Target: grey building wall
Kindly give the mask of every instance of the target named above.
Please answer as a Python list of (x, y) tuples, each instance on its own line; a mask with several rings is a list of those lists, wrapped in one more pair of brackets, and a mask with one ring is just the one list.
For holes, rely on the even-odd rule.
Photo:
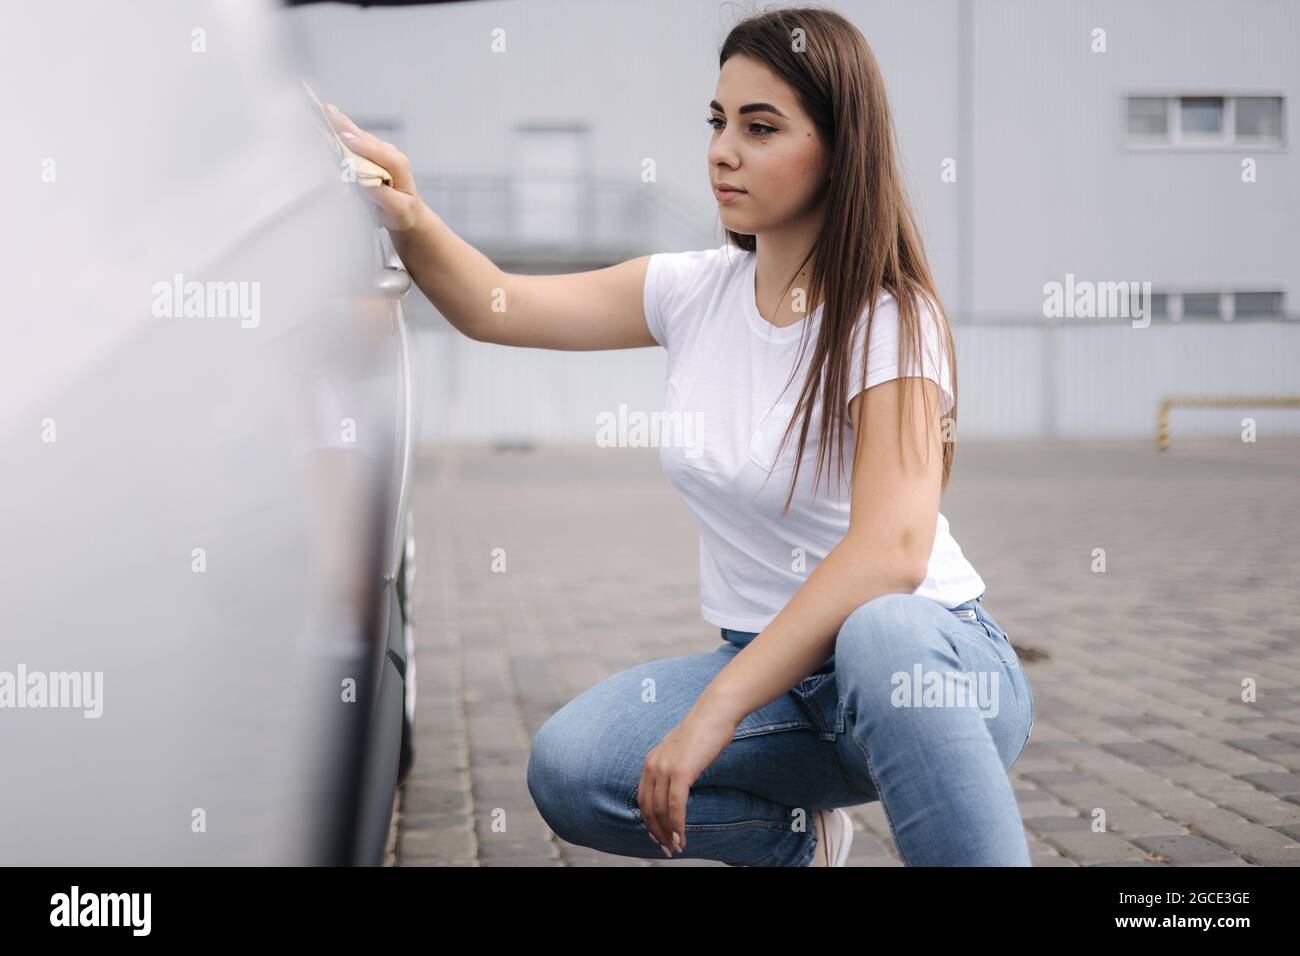
[[(1300, 289), (1300, 174), (1294, 150), (1232, 147), (1191, 151), (1128, 150), (1121, 141), (1123, 95), (1143, 91), (1282, 94), (1288, 129), (1294, 131), (1300, 118), (1300, 4), (1284, 0), (1102, 0), (1098, 2), (994, 2), (973, 4), (975, 49), (973, 310), (977, 318), (1041, 314), (1043, 283), (1072, 273), (1081, 278), (1152, 281), (1153, 288), (1261, 286), (1283, 288), (1294, 313)], [(1241, 160), (1249, 156), (1257, 161), (1257, 182), (1241, 182)], [(1105, 28), (1107, 52), (1092, 53), (1091, 30)]]
[[(1292, 140), (1300, 85), (1300, 5), (1286, 0), (1150, 0), (1144, 3), (1023, 0), (922, 0), (908, 3), (844, 1), (830, 4), (862, 28), (883, 69), (899, 138), (901, 163), (940, 289), (955, 324), (959, 366), (961, 437), (1152, 436), (1160, 398), (1187, 393), (1300, 394), (1300, 322), (1131, 323), (1043, 318), (1044, 282), (1147, 280), (1154, 290), (1279, 289), (1293, 317), (1300, 292), (1300, 178)], [(707, 107), (717, 80), (717, 51), (729, 27), (755, 5), (687, 0), (503, 0), (395, 9), (311, 6), (290, 11), (308, 75), (319, 92), (412, 156), (423, 195), (460, 233), (508, 271), (561, 273), (589, 269), (649, 252), (708, 247), (723, 241), (706, 173)], [(407, 301), (422, 329), (419, 357), (429, 388), (423, 421), (427, 440), (593, 442), (598, 412), (661, 406), (664, 364), (662, 349), (568, 353), (503, 348), (472, 342), (452, 330), (417, 293)], [(1154, 91), (1189, 94), (1252, 93), (1284, 96), (1286, 146), (1271, 149), (1133, 150), (1123, 144), (1123, 96)], [(574, 226), (551, 243), (518, 242), (542, 205), (564, 207), (529, 170), (529, 124), (585, 129)], [(1175, 435), (1235, 435), (1248, 414), (1262, 434), (1300, 433), (1295, 409), (1177, 412)], [(1248, 154), (1257, 162), (1257, 182), (1242, 183), (1239, 162)], [(1093, 52), (1093, 29), (1106, 30), (1106, 52)], [(504, 30), (505, 52), (492, 52), (493, 30)], [(655, 182), (641, 181), (645, 159), (655, 161)], [(947, 159), (956, 160), (957, 182), (941, 177)]]

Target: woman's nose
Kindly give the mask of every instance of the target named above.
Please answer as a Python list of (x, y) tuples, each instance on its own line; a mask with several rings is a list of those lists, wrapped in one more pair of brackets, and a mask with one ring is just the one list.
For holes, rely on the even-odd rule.
[(718, 170), (722, 168), (735, 169), (737, 165), (735, 151), (719, 141), (715, 141), (710, 147), (708, 157), (710, 165), (713, 169)]
[(716, 168), (722, 166), (734, 169), (737, 164), (735, 151), (732, 145), (729, 129), (724, 129), (711, 141), (708, 153), (708, 158), (711, 167)]

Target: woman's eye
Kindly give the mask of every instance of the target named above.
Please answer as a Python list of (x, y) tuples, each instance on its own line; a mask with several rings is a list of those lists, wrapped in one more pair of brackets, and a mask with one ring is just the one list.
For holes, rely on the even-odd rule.
[[(757, 123), (751, 123), (748, 128), (756, 135), (767, 135), (777, 130), (775, 128), (765, 124)], [(710, 117), (706, 119), (706, 123), (714, 129), (719, 130), (724, 121), (717, 117)]]

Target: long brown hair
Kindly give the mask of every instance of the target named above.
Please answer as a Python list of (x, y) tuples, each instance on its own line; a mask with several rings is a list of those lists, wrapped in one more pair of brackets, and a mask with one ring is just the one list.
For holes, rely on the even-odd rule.
[[(898, 364), (901, 372), (923, 369), (919, 298), (927, 298), (948, 358), (954, 403), (944, 423), (942, 491), (947, 486), (953, 457), (957, 383), (954, 344), (946, 312), (942, 307), (896, 162), (895, 133), (881, 72), (863, 34), (839, 13), (810, 7), (778, 9), (751, 16), (732, 28), (720, 50), (719, 69), (731, 56), (744, 55), (764, 64), (792, 88), (805, 112), (810, 116), (830, 154), (829, 177), (824, 186), (826, 214), (813, 245), (798, 268), (812, 261), (806, 303), (822, 303), (820, 326), (809, 369), (794, 414), (780, 445), (783, 449), (801, 411), (803, 418), (795, 469), (785, 507), (789, 511), (820, 382), (823, 414), (814, 492), (830, 453), (830, 436), (838, 435), (839, 475), (843, 476), (843, 451), (853, 337), (863, 310), (868, 309), (861, 364), (865, 374), (871, 326), (881, 289), (890, 293), (897, 303), (900, 323)], [(743, 251), (756, 252), (756, 237), (726, 230), (728, 241)], [(804, 324), (799, 356), (804, 355), (809, 325)], [(905, 401), (900, 407), (899, 432), (902, 437)], [(927, 401), (927, 423), (934, 418)], [(914, 363), (903, 361), (910, 351)]]

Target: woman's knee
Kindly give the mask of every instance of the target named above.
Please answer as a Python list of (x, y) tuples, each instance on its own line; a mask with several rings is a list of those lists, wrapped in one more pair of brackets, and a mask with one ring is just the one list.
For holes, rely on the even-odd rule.
[(565, 728), (568, 718), (565, 707), (543, 722), (532, 742), (526, 773), (527, 786), (532, 799), (547, 826), (565, 841), (581, 845), (586, 823), (590, 822), (589, 811), (582, 803), (591, 795), (586, 780), (586, 756), (580, 743), (574, 739), (573, 727)]
[(838, 631), (835, 647), (837, 662), (842, 651), (852, 654), (861, 648), (881, 652), (892, 650), (907, 654), (915, 654), (918, 649), (946, 642), (930, 639), (937, 634), (935, 611), (943, 609), (930, 599), (913, 594), (889, 593), (877, 597), (858, 606), (845, 620)]
[(943, 636), (934, 615), (939, 606), (929, 599), (913, 594), (889, 593), (863, 603), (848, 616), (838, 631), (835, 646), (835, 665), (842, 692), (847, 694), (848, 686), (853, 683), (870, 688), (872, 692), (865, 697), (869, 701), (888, 700), (897, 673), (912, 674), (915, 666), (952, 666), (959, 663), (951, 645)]
[(640, 759), (627, 748), (636, 748), (635, 735), (627, 731), (626, 723), (601, 710), (595, 714), (581, 705), (587, 698), (571, 701), (545, 721), (533, 740), (527, 770), (527, 787), (544, 821), (557, 835), (569, 843), (601, 849), (614, 829), (635, 822), (635, 814), (629, 808), (630, 795), (639, 779)]
[[(647, 662), (607, 678), (570, 701), (541, 725), (532, 743), (527, 772), (527, 785), (533, 800), (547, 825), (565, 841), (598, 849), (626, 846), (629, 831), (642, 825), (635, 797), (646, 754), (689, 710), (701, 678), (722, 668), (724, 658), (704, 654)], [(648, 697), (647, 681), (659, 681), (654, 694)]]

